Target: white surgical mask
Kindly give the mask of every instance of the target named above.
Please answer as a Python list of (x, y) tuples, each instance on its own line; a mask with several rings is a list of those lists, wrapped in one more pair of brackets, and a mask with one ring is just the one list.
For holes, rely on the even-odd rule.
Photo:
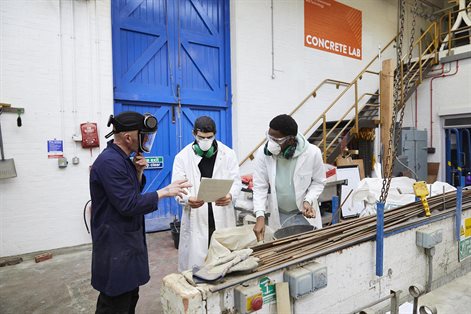
[(271, 140), (268, 140), (268, 143), (267, 148), (270, 153), (276, 156), (277, 155), (279, 155), (281, 151), (281, 146), (277, 143)]
[(208, 139), (197, 139), (198, 146), (199, 146), (202, 151), (208, 151), (211, 147), (213, 143), (214, 139), (215, 138), (212, 138)]

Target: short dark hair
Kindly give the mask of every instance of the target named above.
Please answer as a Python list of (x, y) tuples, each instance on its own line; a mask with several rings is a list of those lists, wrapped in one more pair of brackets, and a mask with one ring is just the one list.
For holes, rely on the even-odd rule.
[(196, 134), (198, 131), (206, 133), (212, 132), (216, 135), (216, 125), (214, 121), (211, 117), (207, 116), (200, 116), (195, 120), (193, 132)]
[(290, 116), (286, 114), (282, 114), (277, 116), (270, 121), (269, 127), (274, 130), (281, 132), (283, 135), (288, 136), (296, 136), (298, 132), (298, 126), (295, 120)]

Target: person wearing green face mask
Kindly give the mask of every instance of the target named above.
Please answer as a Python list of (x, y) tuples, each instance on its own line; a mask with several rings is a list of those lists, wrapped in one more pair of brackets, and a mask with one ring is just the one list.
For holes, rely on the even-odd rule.
[(302, 134), (298, 132), (298, 126), (296, 122), (291, 116), (284, 114), (272, 119), (269, 125), (269, 129), (266, 134), (267, 143), (259, 149), (255, 158), (254, 174), (253, 178), (254, 184), (253, 193), (254, 211), (257, 218), (253, 229), (258, 241), (264, 238), (265, 222), (264, 214), (267, 210), (270, 214), (269, 224), (272, 229), (276, 230), (282, 227), (301, 224), (310, 224), (319, 229), (323, 227), (317, 200), (324, 188), (325, 182), (325, 174), (321, 151), (317, 146), (310, 144)]
[[(194, 184), (185, 196), (175, 198), (183, 207), (180, 231), (178, 271), (183, 271), (203, 265), (207, 254), (212, 233), (217, 229), (235, 227), (235, 216), (233, 203), (242, 187), (236, 154), (232, 149), (215, 139), (216, 133), (216, 124), (209, 116), (201, 116), (195, 120), (193, 132), (194, 141), (182, 149), (175, 157), (172, 175), (172, 181), (185, 179)], [(230, 179), (234, 181), (230, 191), (227, 195), (212, 203), (206, 203), (196, 198), (202, 177), (218, 179)]]

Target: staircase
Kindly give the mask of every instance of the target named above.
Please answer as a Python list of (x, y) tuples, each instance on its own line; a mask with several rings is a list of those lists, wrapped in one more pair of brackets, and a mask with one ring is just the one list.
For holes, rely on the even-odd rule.
[[(351, 82), (345, 82), (332, 79), (327, 79), (321, 82), (289, 115), (295, 114), (311, 97), (315, 97), (321, 88), (328, 84), (336, 85), (337, 89), (344, 88), (334, 100), (304, 132), (309, 141), (319, 147), (323, 153), (324, 162), (333, 164), (343, 149), (348, 146), (358, 135), (362, 129), (376, 129), (380, 123), (379, 114), (379, 91), (358, 95), (358, 84), (365, 74), (377, 75), (381, 74), (370, 70), (372, 64), (379, 59), (376, 55), (366, 66)], [(449, 12), (445, 14), (449, 19), (441, 19), (431, 24), (413, 44), (412, 52), (413, 58), (409, 59), (407, 55), (409, 48), (404, 46), (405, 56), (401, 59), (400, 64), (395, 73), (399, 75), (399, 91), (400, 99), (399, 106), (403, 106), (426, 77), (434, 65), (438, 64), (438, 55), (440, 46), (443, 40), (447, 39), (449, 45), (453, 46), (450, 40), (452, 34), (449, 27), (452, 23), (448, 20), (454, 15)], [(354, 89), (354, 96), (351, 102), (353, 103), (337, 121), (327, 121), (326, 116), (340, 100), (347, 101), (350, 94), (346, 94), (350, 89)], [(257, 149), (266, 142), (264, 138), (239, 165), (243, 165), (247, 160), (252, 160)], [(381, 51), (382, 55), (386, 49), (392, 48), (398, 36), (395, 36)]]
[[(342, 151), (351, 141), (354, 137), (355, 131), (353, 123), (348, 123), (351, 121), (343, 120), (337, 121), (326, 121), (326, 129), (327, 133), (326, 138), (326, 143), (332, 143), (332, 145), (327, 147), (327, 153), (326, 162), (330, 164), (334, 163), (336, 158), (340, 155)], [(362, 108), (358, 114), (358, 125), (359, 129), (366, 128), (371, 129), (376, 128), (379, 124), (379, 103), (378, 90), (375, 94), (371, 95), (366, 104)], [(307, 140), (318, 147), (322, 147), (324, 141), (323, 138), (323, 127), (318, 127)]]

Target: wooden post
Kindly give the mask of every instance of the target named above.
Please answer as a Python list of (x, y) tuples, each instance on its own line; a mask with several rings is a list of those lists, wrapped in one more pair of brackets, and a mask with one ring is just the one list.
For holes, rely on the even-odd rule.
[(276, 293), (277, 309), (277, 313), (280, 314), (291, 314), (291, 307), (289, 290), (289, 286), (288, 282), (279, 282), (277, 283), (276, 284)]
[[(392, 59), (387, 59), (382, 62), (382, 68), (380, 76), (380, 126), (381, 134), (382, 156), (383, 177), (388, 176), (388, 169), (385, 169), (386, 161), (388, 157), (388, 148), (390, 137), (390, 129), (392, 122), (393, 106), (394, 102), (393, 98), (394, 80), (394, 67)], [(389, 160), (389, 165), (391, 164), (392, 160)]]

